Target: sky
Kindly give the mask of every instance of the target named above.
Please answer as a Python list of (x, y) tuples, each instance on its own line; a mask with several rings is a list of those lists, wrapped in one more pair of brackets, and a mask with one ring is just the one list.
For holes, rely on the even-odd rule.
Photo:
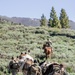
[(0, 14), (1, 16), (14, 17), (21, 17), (32, 18), (36, 18), (40, 19), (43, 13), (48, 20), (50, 18), (50, 14), (52, 6), (55, 8), (56, 13), (58, 17), (60, 16), (60, 12), (62, 8), (65, 9), (66, 12), (68, 17), (69, 17), (69, 19), (75, 22), (75, 9), (74, 11), (75, 7), (74, 9), (75, 5), (75, 0), (0, 0)]

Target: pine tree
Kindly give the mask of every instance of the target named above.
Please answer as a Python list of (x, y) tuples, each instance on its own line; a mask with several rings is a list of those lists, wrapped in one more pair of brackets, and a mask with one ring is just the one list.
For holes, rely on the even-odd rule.
[(55, 10), (53, 6), (50, 13), (50, 18), (48, 24), (48, 26), (53, 27), (61, 28), (61, 26), (57, 16)]
[(40, 26), (46, 26), (46, 16), (45, 18), (44, 14), (42, 14), (40, 22)]
[(60, 18), (59, 16), (60, 23), (62, 28), (68, 28), (69, 26), (69, 19), (64, 9), (61, 9)]

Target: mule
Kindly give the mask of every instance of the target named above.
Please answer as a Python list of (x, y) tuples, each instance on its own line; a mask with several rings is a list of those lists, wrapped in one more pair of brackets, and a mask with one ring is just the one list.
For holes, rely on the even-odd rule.
[(46, 59), (50, 57), (51, 58), (53, 51), (52, 52), (52, 47), (48, 47), (45, 43), (43, 46), (44, 52), (46, 55)]
[(32, 58), (29, 54), (25, 53), (26, 54), (21, 53), (19, 62), (20, 66), (19, 70), (23, 72), (23, 75), (27, 75), (29, 67), (33, 64), (34, 61), (33, 56)]
[(33, 56), (32, 58), (29, 54), (25, 53), (26, 54), (21, 53), (21, 55), (19, 57), (24, 60), (29, 59), (33, 61), (34, 61)]

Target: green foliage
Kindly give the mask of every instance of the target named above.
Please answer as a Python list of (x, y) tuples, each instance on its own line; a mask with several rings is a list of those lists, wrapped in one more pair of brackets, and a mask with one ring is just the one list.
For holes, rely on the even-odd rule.
[(39, 31), (37, 30), (36, 29), (35, 34), (45, 34), (45, 32), (44, 31), (40, 31), (39, 29)]
[[(6, 67), (11, 59), (10, 59), (13, 55), (15, 58), (18, 54), (19, 56), (21, 52), (27, 52), (27, 50), (30, 50), (31, 52), (31, 54), (29, 55), (33, 56), (34, 59), (39, 59), (41, 61), (45, 60), (45, 54), (43, 52), (42, 45), (47, 41), (45, 40), (50, 39), (52, 42), (53, 52), (52, 59), (47, 59), (51, 62), (65, 63), (67, 65), (66, 68), (67, 66), (67, 71), (71, 73), (75, 71), (74, 68), (75, 70), (75, 63), (74, 65), (75, 61), (74, 63), (75, 57), (75, 30), (65, 29), (52, 28), (44, 27), (26, 27), (22, 25), (17, 25), (13, 26), (15, 25), (5, 24), (0, 24), (1, 29), (0, 30), (0, 54), (1, 52), (0, 59), (0, 68), (1, 66), (4, 70), (3, 73), (0, 69), (0, 74), (3, 75), (5, 74), (5, 75), (9, 75), (7, 71), (7, 68)], [(22, 74), (17, 74), (20, 75)], [(5, 73), (6, 71), (6, 74)]]
[(67, 67), (67, 71), (71, 73), (72, 71), (72, 67)]
[(67, 15), (65, 10), (63, 9), (61, 9), (60, 18), (59, 16), (60, 23), (62, 28), (68, 28), (69, 26), (69, 19)]
[(48, 26), (52, 27), (61, 28), (61, 26), (57, 16), (55, 10), (53, 6), (50, 13), (50, 18), (48, 24)]
[(41, 23), (40, 26), (46, 26), (46, 16), (45, 18), (44, 14), (42, 14), (40, 22)]

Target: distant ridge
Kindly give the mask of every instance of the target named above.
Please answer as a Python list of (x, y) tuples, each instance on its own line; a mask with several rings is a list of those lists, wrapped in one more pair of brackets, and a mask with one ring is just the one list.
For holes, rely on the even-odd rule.
[(5, 16), (0, 16), (0, 18), (1, 18), (14, 23), (20, 23), (26, 26), (40, 26), (40, 19), (32, 18), (34, 19), (30, 18), (18, 17), (10, 17), (12, 18)]
[[(26, 26), (40, 26), (40, 19), (35, 18), (31, 18), (19, 17), (10, 17), (12, 18), (4, 16), (0, 16), (0, 18), (7, 20), (14, 23), (20, 23)], [(70, 28), (75, 30), (75, 22), (74, 22), (71, 20), (69, 20), (69, 22)]]
[(10, 21), (12, 21), (18, 23), (24, 24), (26, 26), (39, 26), (40, 24), (40, 20), (35, 18), (34, 19), (30, 18), (26, 18), (16, 17), (12, 17)]
[(69, 22), (70, 28), (75, 30), (75, 21), (74, 23), (71, 19)]

